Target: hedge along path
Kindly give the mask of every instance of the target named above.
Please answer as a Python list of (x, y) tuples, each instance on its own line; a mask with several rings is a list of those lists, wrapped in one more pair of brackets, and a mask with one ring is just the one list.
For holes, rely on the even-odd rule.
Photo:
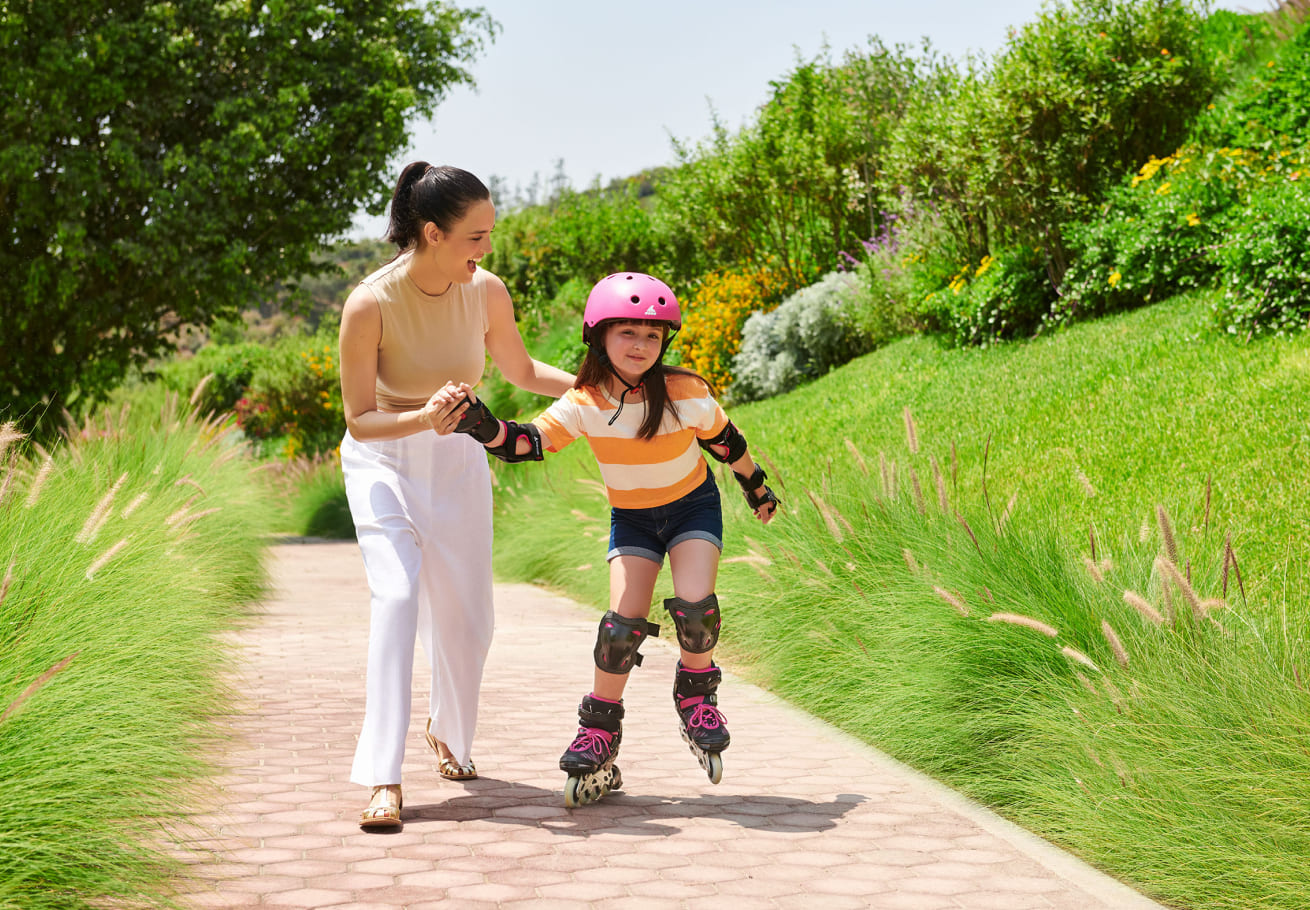
[(236, 635), (241, 657), (235, 680), (244, 697), (230, 721), (234, 734), (213, 803), (199, 808), (177, 851), (189, 866), (182, 900), (189, 907), (411, 908), (528, 906), (545, 907), (692, 907), (727, 901), (737, 907), (870, 907), (1130, 910), (1160, 906), (960, 796), (727, 673), (720, 696), (733, 736), (722, 784), (712, 786), (679, 737), (670, 694), (676, 651), (664, 638), (650, 642), (629, 686), (621, 765), (626, 788), (595, 805), (566, 810), (557, 760), (576, 727), (576, 705), (590, 681), (596, 611), (528, 585), (497, 585), (497, 631), (486, 673), (474, 755), (481, 777), (463, 784), (442, 780), (421, 738), (427, 693), (417, 690), (406, 764), (404, 830), (395, 834), (363, 833), (356, 822), (367, 792), (347, 780), (363, 706), (368, 593), (355, 543), (291, 541), (273, 547), (274, 591), (260, 620)]

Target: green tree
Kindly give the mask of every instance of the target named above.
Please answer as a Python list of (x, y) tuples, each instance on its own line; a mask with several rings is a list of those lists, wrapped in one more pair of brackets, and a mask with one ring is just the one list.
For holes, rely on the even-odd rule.
[(512, 211), (498, 222), (492, 237), (493, 255), (488, 265), (505, 281), (513, 296), (519, 319), (534, 328), (550, 319), (549, 304), (571, 280), (580, 280), (589, 285), (605, 275), (622, 270), (661, 272), (662, 249), (647, 210), (648, 176), (643, 174), (601, 188), (598, 181), (583, 192), (557, 182), (548, 203)]
[(1204, 8), (1190, 0), (1075, 0), (1046, 7), (1035, 20), (1013, 34), (993, 70), (988, 87), (987, 118), (979, 125), (994, 148), (993, 170), (987, 176), (1005, 238), (1043, 249), (1052, 283), (1058, 287), (1068, 264), (1064, 225), (1089, 217), (1106, 192), (1151, 157), (1171, 154), (1185, 138), (1190, 121), (1204, 107), (1218, 84), (1214, 55), (1204, 42)]
[(775, 263), (786, 271), (792, 288), (800, 288), (837, 264), (839, 252), (868, 235), (866, 190), (856, 166), (867, 142), (854, 107), (842, 89), (850, 84), (823, 58), (801, 64), (785, 80), (772, 83), (773, 95), (753, 122), (734, 134), (716, 117), (711, 138), (692, 147), (677, 143), (679, 165), (657, 189), (658, 229), (673, 242), (679, 278), (686, 280), (719, 268), (749, 263)]
[(332, 0), (175, 0), (168, 2), (89, 0), (2, 0), (0, 9), (0, 90), (8, 100), (0, 110), (0, 270), (10, 282), (0, 308), (0, 416), (34, 426), (43, 413), (95, 401), (127, 370), (163, 350), (171, 329), (231, 316), (266, 296), (269, 288), (316, 272), (313, 255), (325, 239), (343, 234), (362, 205), (378, 211), (390, 195), (392, 157), (407, 144), (412, 116), (430, 114), (449, 87), (472, 80), (465, 68), (498, 27), (482, 8), (462, 9), (443, 2)]

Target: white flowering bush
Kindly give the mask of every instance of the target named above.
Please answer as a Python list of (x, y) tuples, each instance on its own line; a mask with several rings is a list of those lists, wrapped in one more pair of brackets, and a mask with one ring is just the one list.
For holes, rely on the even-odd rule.
[(751, 313), (744, 324), (741, 350), (733, 359), (731, 398), (735, 403), (763, 399), (791, 390), (870, 350), (873, 346), (858, 317), (862, 287), (855, 276), (847, 272), (832, 272), (816, 283), (797, 292), (772, 311)]

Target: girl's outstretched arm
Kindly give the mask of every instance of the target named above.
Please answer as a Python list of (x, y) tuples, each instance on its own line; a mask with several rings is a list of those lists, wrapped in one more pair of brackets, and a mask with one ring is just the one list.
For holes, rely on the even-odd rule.
[(734, 478), (742, 489), (748, 504), (758, 519), (767, 524), (772, 518), (781, 502), (765, 482), (767, 474), (750, 456), (746, 440), (731, 421), (727, 421), (721, 431), (712, 438), (698, 438), (699, 445), (716, 460), (729, 465)]
[(752, 458), (747, 450), (739, 459), (730, 463), (734, 478), (742, 489), (748, 503), (757, 518), (763, 523), (767, 524), (775, 516), (780, 500), (766, 484), (767, 474)]
[(531, 423), (523, 424), (496, 418), (486, 406), (478, 400), (470, 387), (462, 382), (455, 390), (469, 405), (454, 430), (470, 435), (496, 457), (508, 463), (543, 460), (543, 443), (541, 431)]

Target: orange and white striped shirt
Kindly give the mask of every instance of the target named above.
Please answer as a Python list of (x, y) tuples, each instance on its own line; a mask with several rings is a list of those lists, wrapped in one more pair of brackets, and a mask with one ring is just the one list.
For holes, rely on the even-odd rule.
[(548, 451), (557, 452), (581, 436), (586, 438), (597, 460), (611, 506), (626, 509), (648, 508), (668, 504), (696, 489), (707, 477), (707, 468), (697, 438), (710, 439), (722, 432), (729, 420), (703, 381), (693, 376), (666, 374), (667, 394), (677, 404), (678, 421), (666, 413), (657, 435), (648, 441), (638, 437), (638, 430), (645, 416), (645, 402), (626, 402), (613, 426), (608, 423), (618, 406), (619, 400), (598, 387), (571, 389), (533, 421), (544, 437), (543, 444)]

